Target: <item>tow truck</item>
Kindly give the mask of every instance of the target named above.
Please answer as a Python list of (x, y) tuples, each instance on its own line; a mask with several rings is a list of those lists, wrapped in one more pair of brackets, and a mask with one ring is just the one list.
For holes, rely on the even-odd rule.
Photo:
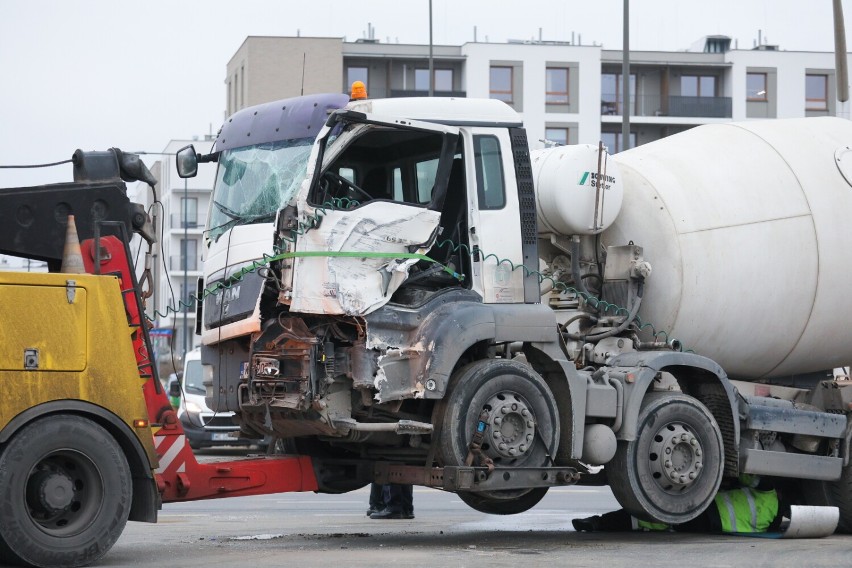
[(146, 212), (127, 198), (125, 181), (157, 182), (137, 156), (116, 150), (74, 153), (74, 182), (0, 191), (0, 253), (46, 261), (51, 273), (0, 272), (0, 482), (0, 559), (3, 563), (39, 567), (76, 567), (91, 564), (109, 551), (129, 521), (156, 522), (161, 503), (317, 489), (310, 458), (275, 456), (206, 464), (196, 461), (182, 426), (157, 375), (143, 308), (145, 278), (138, 282), (128, 246), (131, 234), (139, 234), (149, 243), (154, 242), (154, 231)]

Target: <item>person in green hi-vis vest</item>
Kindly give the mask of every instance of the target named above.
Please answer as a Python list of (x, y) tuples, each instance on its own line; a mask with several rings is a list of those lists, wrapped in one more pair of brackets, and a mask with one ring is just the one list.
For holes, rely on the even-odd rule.
[(703, 532), (714, 533), (743, 534), (762, 533), (777, 530), (785, 514), (789, 514), (781, 504), (778, 491), (767, 482), (756, 476), (744, 474), (739, 477), (740, 486), (736, 488), (720, 491), (716, 495), (713, 506), (708, 507), (701, 515), (689, 522), (677, 525), (671, 525), (637, 519), (622, 509), (599, 516), (571, 520), (576, 531), (630, 531), (634, 530), (655, 531)]

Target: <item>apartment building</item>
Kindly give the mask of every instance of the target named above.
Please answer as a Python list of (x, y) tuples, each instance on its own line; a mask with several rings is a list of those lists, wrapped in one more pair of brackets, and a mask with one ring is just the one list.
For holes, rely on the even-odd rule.
[[(558, 143), (595, 143), (601, 139), (613, 153), (703, 124), (750, 119), (832, 115), (840, 111), (836, 96), (833, 52), (788, 52), (766, 44), (750, 50), (738, 50), (727, 36), (707, 36), (684, 52), (632, 51), (627, 105), (623, 100), (622, 51), (593, 46), (544, 41), (474, 42), (456, 46), (433, 46), (433, 91), (436, 96), (482, 97), (502, 99), (522, 115), (532, 147), (540, 147), (547, 140)], [(318, 92), (346, 92), (354, 80), (364, 81), (372, 98), (429, 95), (429, 47), (425, 45), (388, 44), (370, 38), (349, 42), (337, 38), (273, 37), (248, 37), (226, 66), (227, 113), (261, 102)], [(624, 110), (630, 112), (631, 126), (629, 141), (622, 140), (621, 125)]]
[[(153, 195), (148, 186), (141, 183), (134, 185), (132, 200), (144, 204), (154, 218), (159, 242), (153, 251), (151, 263), (153, 294), (147, 301), (147, 315), (153, 321), (152, 337), (156, 357), (161, 361), (170, 359), (173, 352), (179, 364), (185, 351), (191, 350), (200, 342), (195, 333), (195, 308), (191, 295), (195, 294), (198, 279), (202, 276), (203, 234), (215, 178), (215, 167), (200, 167), (196, 178), (179, 179), (174, 161), (176, 151), (189, 144), (193, 144), (199, 153), (209, 153), (213, 143), (211, 135), (198, 140), (172, 140), (164, 148), (160, 159), (149, 168), (159, 182), (156, 188), (157, 203), (153, 203)], [(132, 249), (135, 254), (140, 240), (135, 236)]]

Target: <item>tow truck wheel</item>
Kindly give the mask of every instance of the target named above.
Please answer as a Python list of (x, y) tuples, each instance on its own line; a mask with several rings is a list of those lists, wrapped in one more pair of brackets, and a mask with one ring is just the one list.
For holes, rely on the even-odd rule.
[(105, 555), (121, 534), (128, 518), (132, 493), (132, 481), (129, 466), (119, 445), (105, 429), (84, 417), (68, 415), (51, 415), (31, 423), (14, 435), (0, 456), (0, 500), (2, 507), (0, 518), (0, 560), (26, 566), (52, 566), (75, 567), (88, 565)]
[(614, 495), (627, 512), (638, 518), (672, 524), (683, 523), (693, 519), (711, 505), (720, 485), (723, 474), (723, 443), (719, 428), (711, 413), (698, 400), (682, 394), (663, 392), (646, 394), (639, 413), (636, 439), (632, 441), (619, 441), (615, 457), (604, 467)]
[[(499, 468), (520, 467), (543, 467), (551, 465), (551, 457), (559, 443), (559, 417), (553, 395), (544, 380), (531, 367), (516, 362), (496, 359), (479, 361), (458, 370), (451, 379), (450, 388), (443, 405), (435, 411), (443, 412), (439, 442), (439, 458), (444, 465), (453, 466), (464, 465), (470, 451), (470, 445), (483, 409), (489, 413), (485, 419), (487, 426), (480, 453), (493, 461), (496, 471), (491, 475), (499, 475)], [(547, 487), (531, 489), (498, 490), (483, 492), (458, 492), (460, 498), (471, 507), (481, 512), (492, 514), (514, 514), (524, 512), (538, 503), (547, 492)]]

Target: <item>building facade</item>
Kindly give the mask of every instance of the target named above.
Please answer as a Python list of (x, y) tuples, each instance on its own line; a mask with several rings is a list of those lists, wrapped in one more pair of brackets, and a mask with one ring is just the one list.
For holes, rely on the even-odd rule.
[[(701, 124), (767, 118), (786, 118), (841, 114), (846, 111), (837, 103), (833, 52), (785, 52), (764, 44), (753, 50), (731, 49), (731, 39), (724, 36), (707, 36), (685, 52), (632, 51), (629, 82), (629, 100), (623, 104), (622, 51), (562, 42), (535, 41), (498, 43), (472, 42), (457, 46), (433, 46), (432, 89), (436, 96), (482, 97), (502, 99), (522, 115), (532, 148), (544, 146), (544, 140), (563, 144), (594, 143), (601, 139), (612, 152), (667, 136)], [(370, 98), (427, 96), (429, 92), (429, 46), (423, 45), (389, 44), (370, 39), (347, 42), (340, 38), (264, 37), (248, 37), (226, 66), (227, 113), (262, 102), (319, 92), (347, 92), (353, 80), (365, 82)], [(622, 140), (622, 114), (627, 108), (631, 118), (630, 140)]]
[[(198, 280), (202, 275), (202, 256), (206, 248), (203, 243), (206, 220), (215, 178), (215, 165), (201, 165), (195, 178), (182, 179), (177, 175), (174, 154), (182, 147), (192, 143), (198, 153), (209, 153), (213, 143), (212, 137), (206, 136), (200, 140), (171, 140), (163, 150), (162, 157), (149, 168), (158, 182), (156, 189), (157, 204), (153, 202), (153, 195), (147, 184), (135, 184), (133, 201), (144, 204), (154, 220), (158, 241), (152, 253), (150, 268), (154, 285), (153, 294), (147, 301), (146, 313), (154, 325), (152, 332), (155, 354), (163, 369), (167, 369), (172, 353), (179, 366), (184, 352), (197, 347), (201, 340), (195, 333), (196, 320), (194, 299)], [(135, 253), (139, 246), (139, 237), (135, 237), (131, 249)], [(140, 269), (141, 259), (137, 264), (137, 274)]]

